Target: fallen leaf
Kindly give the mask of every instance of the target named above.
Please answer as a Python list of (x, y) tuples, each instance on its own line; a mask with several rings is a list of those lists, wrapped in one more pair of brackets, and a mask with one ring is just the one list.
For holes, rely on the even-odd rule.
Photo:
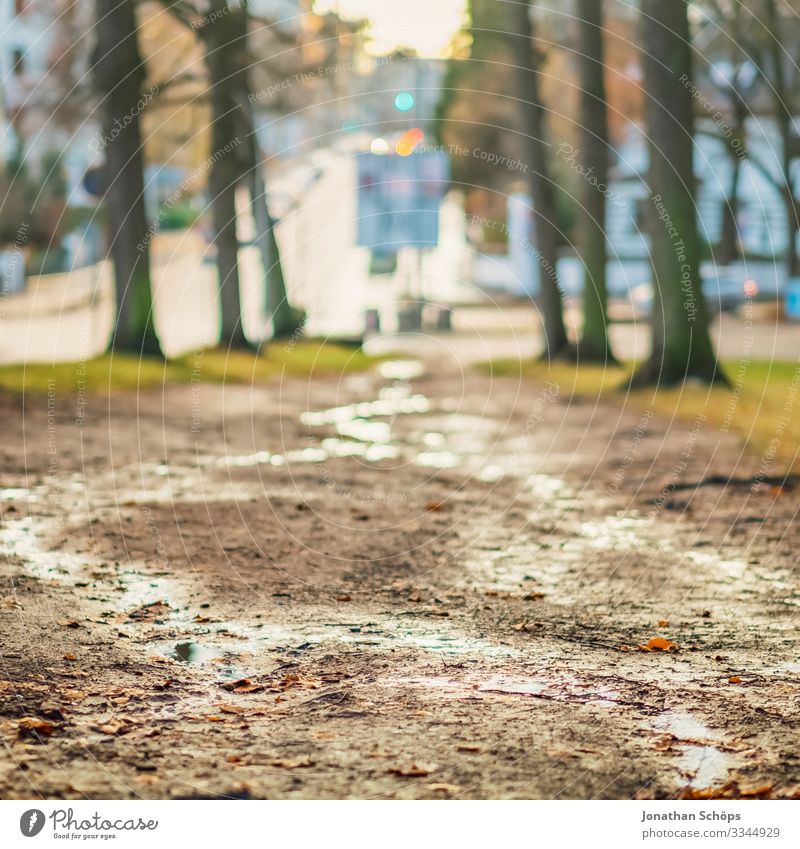
[(142, 606), (122, 615), (123, 620), (141, 622), (151, 622), (156, 621), (169, 614), (172, 609), (168, 603), (161, 601), (157, 601)]
[(20, 737), (33, 739), (39, 741), (51, 737), (55, 729), (52, 723), (33, 717), (25, 717), (18, 722), (18, 731)]
[(287, 673), (283, 679), (273, 686), (273, 691), (281, 690), (282, 691), (294, 688), (307, 689), (318, 689), (321, 682), (316, 679), (300, 675), (296, 673)]
[(61, 694), (62, 698), (68, 701), (76, 702), (84, 700), (88, 695), (88, 692), (74, 689), (66, 689)]
[(269, 762), (271, 766), (288, 769), (310, 767), (314, 765), (313, 761), (306, 757), (295, 759), (277, 759)]
[(452, 784), (440, 783), (433, 783), (426, 786), (432, 791), (435, 792), (444, 793), (450, 795), (455, 795), (461, 792), (462, 790), (461, 786)]
[(138, 724), (131, 721), (124, 717), (116, 717), (105, 723), (91, 726), (93, 730), (112, 736), (121, 736), (128, 733), (134, 729)]
[(260, 692), (265, 690), (264, 686), (253, 682), (249, 679), (245, 678), (246, 679), (240, 679), (234, 682), (228, 683), (222, 685), (223, 689), (239, 694), (246, 694)]
[(638, 647), (640, 651), (645, 651), (650, 652), (654, 651), (669, 652), (676, 652), (680, 649), (678, 646), (667, 639), (662, 637), (655, 637), (650, 639), (646, 645), (641, 645)]
[(347, 602), (352, 601), (352, 597), (348, 594), (341, 594), (336, 596), (335, 600), (338, 602)]
[(435, 764), (429, 764), (413, 762), (409, 764), (391, 767), (386, 770), (388, 774), (392, 774), (402, 777), (424, 777), (434, 772), (437, 768)]
[(720, 787), (708, 788), (701, 788), (685, 787), (681, 793), (681, 798), (698, 800), (713, 799), (765, 798), (772, 796), (773, 784), (750, 787), (740, 787), (737, 781), (730, 781)]
[(62, 658), (68, 661), (73, 662), (77, 661), (77, 656), (73, 653), (65, 653)]
[(732, 676), (728, 679), (729, 683), (734, 684), (738, 684), (742, 683), (742, 678), (738, 676), (734, 675), (735, 676)]
[(225, 721), (223, 717), (216, 715), (207, 715), (205, 717), (206, 721), (211, 722), (223, 722)]

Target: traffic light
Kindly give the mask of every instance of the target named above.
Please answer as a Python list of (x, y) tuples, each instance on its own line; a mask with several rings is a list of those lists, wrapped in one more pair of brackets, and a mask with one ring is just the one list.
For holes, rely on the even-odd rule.
[(416, 127), (410, 129), (403, 134), (396, 144), (395, 149), (397, 154), (401, 156), (408, 156), (412, 154), (414, 150), (424, 139), (424, 134), (422, 130)]
[(395, 96), (395, 107), (398, 111), (407, 112), (411, 110), (415, 105), (415, 98), (409, 91), (402, 91)]

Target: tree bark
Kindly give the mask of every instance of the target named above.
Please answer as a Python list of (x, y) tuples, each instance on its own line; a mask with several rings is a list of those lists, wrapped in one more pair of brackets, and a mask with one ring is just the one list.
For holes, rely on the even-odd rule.
[(256, 231), (256, 242), (260, 251), (264, 275), (265, 295), (265, 311), (272, 324), (273, 338), (284, 338), (297, 331), (302, 314), (292, 306), (288, 298), (280, 252), (275, 231), (275, 222), (269, 211), (267, 188), (262, 173), (262, 156), (258, 141), (250, 98), (249, 80), (243, 97), (239, 97), (248, 127), (251, 161), (249, 167), (251, 203)]
[(691, 79), (691, 51), (686, 0), (641, 0), (641, 32), (646, 124), (650, 165), (649, 181), (651, 194), (647, 214), (652, 256), (654, 300), (651, 323), (652, 341), (649, 360), (633, 375), (632, 384), (674, 384), (692, 376), (710, 382), (726, 380), (718, 366), (708, 330), (708, 313), (702, 292), (699, 270), (701, 253), (694, 198), (693, 146), (694, 142), (693, 98), (684, 80)]
[[(603, 189), (608, 185), (608, 129), (604, 74), (604, 60), (602, 0), (578, 0), (576, 8), (579, 29), (578, 58), (581, 94), (580, 101), (580, 159), (586, 178), (581, 181), (579, 225), (577, 240), (579, 252), (584, 268), (582, 337), (578, 349), (579, 359), (584, 361), (613, 362), (608, 333), (607, 298), (607, 246), (605, 230), (606, 214), (606, 197)], [(590, 182), (589, 173), (596, 179)]]
[(111, 237), (110, 250), (114, 272), (117, 307), (114, 330), (110, 345), (112, 350), (161, 356), (161, 350), (154, 326), (149, 257), (149, 234), (145, 205), (143, 167), (143, 145), (141, 135), (140, 114), (147, 102), (142, 90), (145, 72), (137, 41), (137, 28), (133, 0), (96, 0), (95, 44), (92, 57), (92, 77), (102, 100), (101, 106), (106, 182), (105, 203)]
[(245, 336), (242, 321), (238, 250), (236, 191), (242, 181), (243, 163), (248, 161), (246, 150), (250, 142), (239, 104), (239, 93), (246, 85), (247, 53), (246, 49), (247, 13), (245, 4), (230, 7), (218, 2), (215, 17), (202, 28), (211, 85), (212, 135), (211, 144), (213, 163), (209, 179), (212, 213), (213, 238), (217, 253), (218, 293), (220, 312), (220, 344), (226, 348), (249, 349), (253, 347)]
[(563, 315), (561, 291), (556, 269), (559, 235), (553, 182), (550, 178), (547, 157), (544, 110), (539, 91), (538, 70), (539, 58), (535, 53), (533, 40), (534, 30), (530, 12), (531, 0), (515, 3), (512, 11), (515, 21), (514, 32), (511, 36), (514, 46), (518, 78), (520, 107), (523, 111), (523, 129), (530, 173), (530, 188), (533, 210), (533, 251), (539, 270), (539, 290), (538, 301), (542, 317), (544, 341), (543, 360), (562, 355), (569, 347)]

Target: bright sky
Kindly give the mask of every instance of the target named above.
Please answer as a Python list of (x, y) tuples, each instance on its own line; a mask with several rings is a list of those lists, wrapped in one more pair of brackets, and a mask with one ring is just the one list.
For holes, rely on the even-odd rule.
[(414, 47), (421, 56), (439, 56), (448, 45), (453, 34), (461, 26), (465, 12), (466, 0), (316, 0), (315, 10), (321, 13), (336, 9), (344, 16), (350, 18), (368, 18), (372, 22), (370, 52), (384, 54), (399, 46)]

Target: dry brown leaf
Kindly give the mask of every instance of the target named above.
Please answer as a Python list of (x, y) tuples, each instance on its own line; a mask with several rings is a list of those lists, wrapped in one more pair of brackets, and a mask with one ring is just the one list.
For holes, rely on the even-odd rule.
[(772, 783), (759, 786), (751, 787), (739, 787), (739, 796), (742, 798), (762, 798), (771, 795), (774, 786)]
[(557, 759), (563, 759), (567, 758), (574, 759), (580, 756), (574, 752), (563, 750), (550, 750), (546, 753), (549, 757)]
[(24, 717), (18, 723), (18, 730), (20, 737), (25, 737), (37, 740), (48, 738), (52, 735), (55, 729), (52, 723), (33, 717)]
[(680, 649), (678, 646), (667, 639), (662, 637), (654, 637), (649, 640), (646, 645), (639, 645), (639, 650), (650, 652), (656, 651), (667, 652), (676, 652)]
[(240, 679), (234, 682), (223, 684), (223, 689), (239, 694), (245, 694), (261, 692), (265, 690), (264, 686), (253, 682), (251, 679), (246, 678), (244, 679)]
[(292, 769), (310, 767), (314, 765), (314, 762), (307, 757), (303, 757), (295, 759), (277, 759), (269, 762), (270, 765), (279, 768)]
[(742, 678), (738, 676), (734, 675), (735, 676), (732, 676), (728, 679), (729, 683), (734, 684), (738, 684), (742, 683)]
[(64, 659), (70, 662), (74, 662), (78, 659), (76, 655), (74, 653), (68, 652), (63, 655), (63, 659)]
[(451, 795), (456, 795), (462, 791), (462, 787), (458, 785), (443, 783), (433, 783), (426, 786), (431, 790), (431, 791)]
[(715, 799), (760, 798), (767, 798), (772, 796), (773, 784), (750, 787), (740, 787), (737, 781), (730, 781), (720, 787), (708, 788), (699, 788), (685, 787), (681, 793), (681, 798), (698, 800)]
[(160, 619), (168, 615), (172, 609), (168, 603), (161, 601), (157, 601), (142, 606), (133, 610), (122, 616), (123, 621), (152, 622)]
[(76, 702), (84, 700), (88, 696), (88, 692), (75, 689), (66, 689), (61, 693), (61, 697), (67, 701)]
[(334, 598), (338, 602), (347, 602), (352, 601), (352, 597), (348, 594), (345, 593), (338, 595)]
[(387, 773), (403, 777), (424, 777), (434, 772), (437, 768), (435, 764), (428, 764), (420, 762), (413, 762), (406, 765), (400, 765), (388, 768)]
[(106, 723), (92, 726), (92, 729), (111, 736), (121, 736), (128, 733), (133, 730), (139, 724), (133, 722), (125, 717), (115, 717)]
[(282, 690), (286, 690), (294, 688), (307, 689), (318, 689), (321, 683), (319, 680), (309, 677), (300, 675), (296, 673), (287, 673), (281, 681), (277, 683), (273, 689)]

